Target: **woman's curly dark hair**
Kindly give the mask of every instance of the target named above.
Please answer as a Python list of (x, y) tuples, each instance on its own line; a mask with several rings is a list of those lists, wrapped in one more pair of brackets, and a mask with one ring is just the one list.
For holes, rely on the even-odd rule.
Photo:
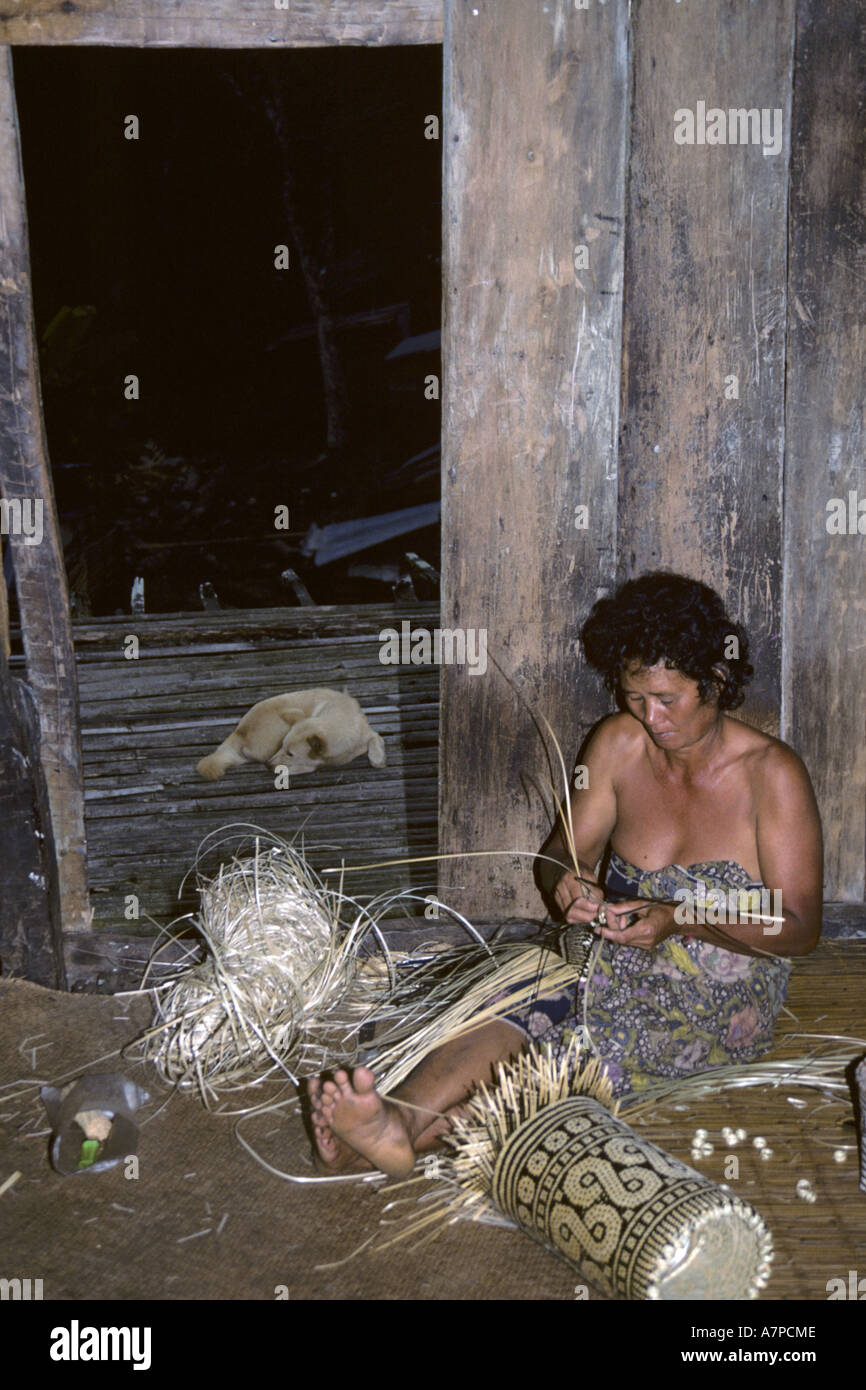
[[(589, 663), (604, 676), (606, 687), (615, 693), (624, 666), (636, 660), (644, 669), (662, 663), (697, 682), (701, 701), (706, 702), (717, 694), (719, 710), (736, 709), (745, 699), (745, 687), (755, 671), (748, 661), (749, 642), (745, 630), (727, 616), (722, 599), (709, 586), (670, 571), (655, 571), (623, 584), (612, 597), (597, 601), (579, 634)], [(737, 657), (727, 657), (725, 651), (733, 636), (737, 642)]]

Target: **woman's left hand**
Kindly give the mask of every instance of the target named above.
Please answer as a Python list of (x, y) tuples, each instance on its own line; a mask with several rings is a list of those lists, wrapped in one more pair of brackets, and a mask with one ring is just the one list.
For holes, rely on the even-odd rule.
[[(614, 904), (604, 903), (605, 925), (592, 926), (595, 933), (618, 944), (648, 951), (654, 950), (664, 940), (678, 932), (679, 928), (675, 920), (673, 907), (660, 904), (647, 905), (645, 900), (636, 899)], [(629, 916), (639, 913), (628, 925)]]

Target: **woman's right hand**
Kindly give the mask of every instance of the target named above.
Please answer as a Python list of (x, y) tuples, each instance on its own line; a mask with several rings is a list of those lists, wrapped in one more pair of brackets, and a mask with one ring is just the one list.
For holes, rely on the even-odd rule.
[(564, 916), (565, 922), (586, 924), (595, 919), (600, 903), (604, 900), (600, 886), (586, 885), (573, 873), (567, 871), (559, 880), (554, 890), (553, 896)]

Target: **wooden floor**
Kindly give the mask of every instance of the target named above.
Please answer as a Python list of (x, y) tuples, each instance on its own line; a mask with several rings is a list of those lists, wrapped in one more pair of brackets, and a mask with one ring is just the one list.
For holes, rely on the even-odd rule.
[[(518, 1232), (464, 1224), (446, 1228), (434, 1243), (417, 1249), (409, 1242), (380, 1255), (349, 1258), (368, 1237), (382, 1236), (381, 1220), (394, 1219), (394, 1193), (339, 1184), (335, 1189), (280, 1182), (239, 1147), (232, 1119), (206, 1111), (192, 1094), (167, 1095), (151, 1068), (127, 1056), (115, 1064), (153, 1094), (141, 1134), (141, 1180), (129, 1183), (120, 1168), (92, 1179), (61, 1180), (48, 1169), (44, 1145), (46, 1122), (38, 1087), (91, 1069), (151, 1023), (152, 1003), (143, 995), (123, 999), (54, 993), (15, 979), (0, 981), (0, 1173), (22, 1177), (2, 1198), (6, 1272), (45, 1278), (45, 1299), (272, 1300), (277, 1283), (290, 1287), (292, 1300), (518, 1300), (552, 1299), (570, 1305), (569, 1318), (582, 1317), (574, 1305), (577, 1271)], [(737, 1157), (739, 1172), (726, 1178), (731, 1188), (753, 1204), (772, 1231), (776, 1254), (769, 1283), (761, 1297), (770, 1325), (809, 1325), (805, 1304), (827, 1303), (829, 1280), (866, 1279), (866, 1195), (858, 1192), (851, 1094), (828, 1106), (820, 1093), (788, 1084), (779, 1088), (721, 1094), (697, 1104), (661, 1108), (637, 1130), (689, 1164), (690, 1139), (697, 1125), (711, 1132), (715, 1152), (694, 1166), (719, 1181), (725, 1181), (725, 1158)], [(793, 1055), (816, 1044), (789, 1035), (798, 1030), (822, 1034), (866, 1032), (866, 942), (823, 943), (812, 956), (794, 963), (790, 1004), (800, 1023), (788, 1019), (777, 1052)], [(246, 1138), (280, 1172), (309, 1175), (306, 1135), (297, 1114), (263, 1114), (246, 1129)], [(720, 1137), (722, 1125), (747, 1128), (748, 1140), (730, 1151)], [(811, 1206), (796, 1197), (796, 1181), (808, 1177), (818, 1198)], [(762, 1135), (775, 1152), (763, 1163), (750, 1141)], [(833, 1150), (845, 1147), (846, 1163), (835, 1164)], [(714, 1305), (722, 1326), (737, 1324)], [(219, 1235), (214, 1226), (227, 1211), (228, 1223)], [(773, 1308), (776, 1299), (792, 1303), (791, 1311)], [(838, 1335), (849, 1336), (851, 1310)]]
[[(90, 884), (96, 930), (147, 933), (197, 906), (192, 878), (180, 900), (177, 893), (205, 835), (235, 822), (251, 823), (289, 839), (302, 833), (307, 856), (314, 867), (436, 853), (437, 838), (438, 721), (439, 675), (437, 667), (382, 665), (378, 659), (381, 629), (408, 622), (433, 629), (439, 622), (439, 604), (302, 608), (109, 618), (74, 625), (80, 697)], [(228, 735), (243, 713), (257, 701), (292, 689), (317, 686), (346, 689), (357, 698), (386, 745), (387, 767), (372, 768), (364, 757), (344, 767), (296, 778), (289, 790), (276, 791), (267, 769), (251, 764), (231, 771), (224, 780), (209, 785), (196, 775), (196, 762)], [(435, 865), (353, 876), (348, 891), (366, 894), (412, 885), (423, 890), (436, 880)], [(139, 638), (138, 659), (125, 659), (123, 642), (130, 632)], [(129, 895), (135, 895), (141, 908), (138, 922), (124, 915)]]

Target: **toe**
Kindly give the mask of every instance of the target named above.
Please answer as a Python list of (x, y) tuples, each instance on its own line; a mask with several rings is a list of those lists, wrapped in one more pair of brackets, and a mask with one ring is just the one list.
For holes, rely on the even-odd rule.
[(352, 1082), (345, 1071), (340, 1070), (335, 1073), (335, 1081), (339, 1098), (349, 1098), (355, 1094)]

